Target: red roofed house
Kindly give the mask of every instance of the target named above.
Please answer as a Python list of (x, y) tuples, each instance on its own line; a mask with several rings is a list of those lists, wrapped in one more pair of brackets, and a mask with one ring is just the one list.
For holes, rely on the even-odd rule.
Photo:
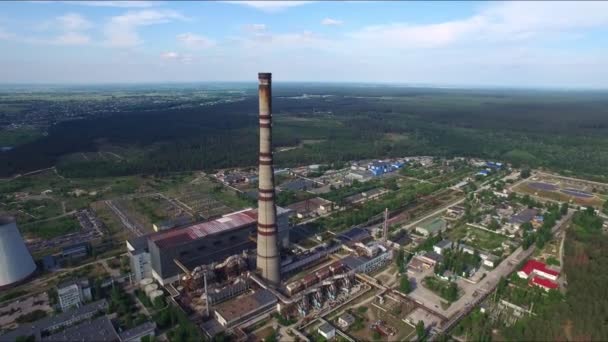
[(520, 278), (527, 279), (532, 275), (537, 275), (542, 277), (548, 279), (555, 281), (559, 277), (559, 272), (548, 268), (545, 263), (535, 260), (529, 260), (517, 274)]
[(532, 286), (532, 285), (540, 287), (547, 291), (551, 290), (552, 289), (556, 289), (560, 286), (558, 284), (548, 279), (536, 276), (528, 283)]

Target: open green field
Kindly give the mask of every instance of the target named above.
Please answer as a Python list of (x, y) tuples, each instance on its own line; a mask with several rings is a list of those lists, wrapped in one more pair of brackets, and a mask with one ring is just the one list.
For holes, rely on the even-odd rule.
[(452, 241), (457, 241), (461, 240), (465, 243), (477, 249), (487, 251), (491, 251), (501, 247), (502, 243), (508, 239), (507, 237), (499, 234), (493, 233), (469, 226), (465, 224), (463, 224), (449, 230), (447, 233), (447, 237)]
[(44, 239), (48, 239), (79, 231), (81, 227), (78, 221), (72, 217), (63, 217), (61, 218), (38, 222), (23, 224), (19, 226), (20, 230), (25, 237), (36, 237)]

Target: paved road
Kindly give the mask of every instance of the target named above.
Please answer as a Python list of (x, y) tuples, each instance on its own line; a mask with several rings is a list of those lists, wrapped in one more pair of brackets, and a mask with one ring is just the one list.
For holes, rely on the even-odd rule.
[(453, 202), (451, 202), (428, 214), (419, 219), (408, 224), (404, 227), (406, 230), (410, 229), (414, 227), (421, 222), (422, 222), (432, 217), (440, 214), (448, 208), (452, 206), (457, 205), (465, 201), (465, 197), (462, 198)]

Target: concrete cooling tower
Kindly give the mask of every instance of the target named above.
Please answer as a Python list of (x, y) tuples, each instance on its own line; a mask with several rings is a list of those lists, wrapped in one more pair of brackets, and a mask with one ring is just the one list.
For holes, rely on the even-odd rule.
[(36, 266), (30, 253), (26, 246), (13, 217), (0, 217), (0, 289), (14, 285), (26, 279), (36, 270)]

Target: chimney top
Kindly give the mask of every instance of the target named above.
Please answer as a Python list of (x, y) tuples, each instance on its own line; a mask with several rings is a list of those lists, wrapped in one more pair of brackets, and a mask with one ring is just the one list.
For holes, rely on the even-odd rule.
[(273, 74), (269, 73), (258, 73), (258, 79), (261, 80), (271, 80), (271, 75)]

